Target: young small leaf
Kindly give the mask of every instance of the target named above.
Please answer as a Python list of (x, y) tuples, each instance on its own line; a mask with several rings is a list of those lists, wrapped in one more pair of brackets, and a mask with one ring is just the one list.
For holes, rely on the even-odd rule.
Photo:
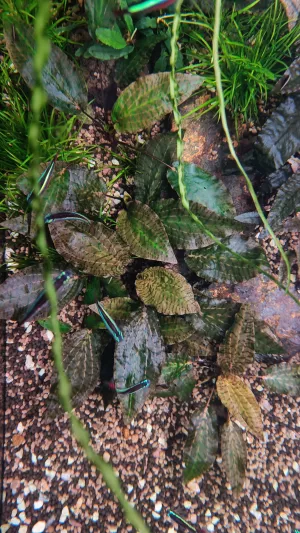
[(166, 344), (170, 345), (182, 342), (192, 335), (194, 331), (191, 325), (182, 318), (175, 316), (159, 316), (160, 329), (161, 333)]
[[(151, 74), (141, 78), (131, 84), (122, 92), (114, 106), (112, 113), (112, 118), (116, 130), (120, 132), (137, 132), (138, 130), (151, 127), (153, 123), (159, 120), (172, 111), (172, 107), (169, 92), (169, 73), (159, 73), (157, 74)], [(184, 101), (197, 89), (201, 86), (203, 80), (200, 76), (187, 74), (177, 74), (176, 76), (179, 88), (179, 104)]]
[(125, 286), (120, 279), (115, 278), (111, 277), (106, 277), (108, 278), (101, 278), (101, 282), (107, 294), (110, 298), (122, 297), (126, 297), (128, 296), (128, 292)]
[[(53, 331), (52, 324), (50, 319), (41, 319), (36, 321), (44, 328), (48, 330)], [(60, 332), (63, 334), (68, 333), (72, 328), (72, 326), (68, 324), (58, 320)]]
[(168, 315), (181, 315), (200, 312), (199, 304), (195, 301), (193, 292), (191, 287), (186, 281), (184, 277), (180, 274), (171, 270), (161, 267), (152, 267), (145, 270), (137, 276), (136, 285), (136, 289), (139, 296), (146, 305), (154, 306), (158, 312)]
[(218, 357), (218, 363), (223, 373), (236, 374), (243, 374), (248, 365), (254, 362), (254, 318), (252, 308), (248, 305), (242, 305), (238, 313), (236, 314), (234, 324), (230, 330), (226, 334), (224, 344), (220, 347)]
[(230, 420), (225, 424), (223, 425), (221, 433), (221, 443), (222, 459), (227, 477), (232, 489), (234, 496), (239, 496), (244, 484), (247, 464), (247, 450), (245, 441), (243, 437), (243, 431), (235, 424)]
[(282, 364), (273, 366), (267, 370), (267, 375), (263, 377), (265, 385), (272, 391), (283, 394), (294, 396), (300, 396), (300, 365), (294, 365), (283, 363)]
[(222, 249), (219, 245), (215, 244), (202, 249), (191, 252), (186, 256), (185, 260), (190, 269), (194, 271), (197, 275), (210, 281), (229, 282), (240, 282), (256, 276), (258, 271), (257, 267), (265, 266), (267, 264), (263, 249), (257, 245), (255, 241), (251, 239), (246, 240), (239, 235), (235, 235), (223, 241), (231, 250), (241, 255), (250, 262), (246, 262), (234, 256), (228, 251)]
[[(105, 310), (114, 320), (123, 320), (127, 319), (130, 315), (138, 309), (140, 305), (139, 302), (135, 301), (130, 298), (126, 297), (117, 297), (115, 298), (106, 298), (100, 302), (103, 306)], [(93, 312), (98, 313), (96, 304), (92, 304), (94, 305), (90, 305), (90, 308)]]
[[(199, 204), (220, 215), (226, 216), (235, 214), (235, 210), (230, 193), (219, 179), (212, 175), (206, 172), (202, 169), (194, 164), (190, 163), (184, 163), (184, 183), (186, 191), (186, 196), (188, 200)], [(167, 172), (167, 177), (171, 185), (179, 195), (178, 172), (169, 170)], [(178, 163), (177, 162), (172, 165), (178, 168)]]
[(104, 44), (118, 50), (126, 48), (126, 42), (122, 35), (121, 31), (118, 25), (116, 23), (110, 28), (105, 28), (101, 27), (96, 29), (96, 37)]
[(128, 245), (132, 254), (143, 258), (175, 264), (177, 261), (168, 239), (167, 234), (157, 215), (152, 211), (150, 207), (138, 201), (134, 201), (129, 203), (126, 210), (121, 211), (118, 216), (117, 223), (117, 231), (120, 236)]
[(221, 401), (227, 408), (232, 417), (236, 418), (241, 424), (249, 428), (252, 433), (260, 439), (263, 440), (263, 429), (260, 408), (252, 392), (245, 382), (239, 377), (235, 375), (220, 375), (217, 380), (217, 392)]
[(212, 466), (216, 458), (218, 447), (218, 434), (217, 417), (215, 411), (212, 407), (207, 408), (209, 409), (196, 411), (191, 419), (193, 429), (189, 434), (184, 450), (184, 460), (185, 464), (184, 475), (184, 482), (187, 483), (195, 478), (199, 477)]

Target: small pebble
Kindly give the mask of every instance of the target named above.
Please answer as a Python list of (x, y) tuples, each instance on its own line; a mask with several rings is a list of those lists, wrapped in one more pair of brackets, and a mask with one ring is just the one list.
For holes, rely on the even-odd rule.
[(45, 521), (39, 521), (34, 525), (32, 529), (32, 533), (43, 533), (45, 529), (46, 523)]
[(33, 452), (31, 455), (31, 462), (34, 464), (38, 463), (37, 462), (37, 458), (35, 454)]
[(15, 517), (12, 518), (10, 522), (10, 524), (14, 526), (18, 526), (20, 523), (20, 522), (19, 518), (15, 516)]
[(106, 450), (103, 454), (103, 458), (105, 462), (109, 462), (110, 460), (110, 455)]
[(43, 505), (43, 501), (42, 500), (39, 500), (35, 501), (33, 505), (35, 510), (39, 510)]
[(162, 502), (158, 501), (157, 503), (156, 501), (155, 508), (155, 512), (160, 513), (162, 508)]
[(61, 514), (59, 521), (61, 524), (64, 523), (69, 516), (69, 510), (68, 506), (65, 506), (62, 511)]
[(211, 511), (209, 509), (205, 512), (205, 516), (207, 517), (210, 517), (211, 515)]
[(30, 355), (26, 355), (25, 364), (25, 368), (29, 370), (33, 370), (35, 367), (32, 357)]
[(25, 508), (25, 504), (24, 500), (22, 500), (17, 504), (18, 510), (19, 512), (24, 511), (26, 507)]
[(134, 488), (130, 483), (127, 488), (127, 491), (129, 495), (133, 490)]
[(214, 531), (214, 525), (211, 523), (207, 525), (207, 531), (212, 532)]
[(153, 510), (152, 515), (155, 520), (159, 520), (160, 519), (160, 515), (154, 511)]
[(157, 493), (152, 493), (152, 494), (149, 499), (154, 503), (156, 502), (157, 495), (155, 494)]
[(92, 520), (93, 522), (97, 522), (99, 519), (99, 513), (100, 512), (96, 511), (93, 513)]
[(27, 533), (28, 531), (28, 527), (27, 525), (24, 525), (20, 526), (20, 527), (18, 531), (18, 533)]
[(293, 468), (295, 471), (295, 472), (299, 473), (299, 465), (295, 460), (293, 463)]
[(47, 339), (51, 342), (54, 336), (53, 332), (49, 331), (51, 330), (46, 330), (46, 335)]
[(184, 505), (185, 509), (188, 509), (186, 510), (190, 509), (190, 508), (192, 504), (191, 502), (186, 500), (183, 505)]

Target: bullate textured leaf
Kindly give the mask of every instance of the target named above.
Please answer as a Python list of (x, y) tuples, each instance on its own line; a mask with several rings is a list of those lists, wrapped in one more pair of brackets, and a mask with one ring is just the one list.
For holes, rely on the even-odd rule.
[[(156, 122), (172, 111), (172, 106), (169, 91), (170, 75), (167, 71), (163, 73), (151, 74), (143, 77), (132, 83), (122, 92), (114, 106), (112, 113), (112, 118), (116, 130), (120, 132), (136, 132), (141, 129), (150, 127)], [(199, 76), (187, 74), (177, 74), (176, 77), (178, 84), (178, 101), (181, 103), (191, 96), (192, 93), (202, 85), (204, 79)]]
[(124, 340), (117, 344), (115, 351), (114, 376), (116, 388), (124, 388), (138, 383), (144, 379), (149, 379), (152, 387), (143, 389), (133, 394), (127, 395), (118, 395), (126, 416), (130, 418), (135, 415), (144, 403), (158, 379), (161, 369), (166, 357), (164, 345), (160, 333), (158, 319), (154, 310), (143, 309), (131, 315), (131, 318), (123, 328)]
[(170, 345), (182, 342), (192, 335), (194, 331), (193, 327), (184, 319), (180, 317), (174, 316), (159, 316), (160, 329), (161, 333), (166, 344)]
[(226, 334), (224, 344), (220, 346), (218, 357), (218, 363), (223, 373), (243, 374), (249, 364), (254, 363), (254, 318), (251, 306), (247, 305), (242, 305), (238, 313), (236, 314), (234, 324), (230, 330)]
[(217, 380), (217, 392), (221, 401), (228, 410), (232, 417), (238, 420), (242, 425), (247, 427), (252, 433), (260, 439), (263, 440), (263, 429), (260, 408), (252, 392), (245, 382), (239, 377), (235, 375), (220, 375)]
[(168, 315), (181, 315), (200, 312), (199, 304), (195, 300), (191, 286), (186, 281), (184, 277), (178, 273), (163, 267), (152, 267), (145, 270), (137, 276), (136, 285), (136, 289), (139, 296), (146, 305), (154, 306), (158, 312)]
[(94, 222), (89, 225), (80, 223), (57, 222), (54, 224), (50, 224), (49, 230), (56, 250), (63, 256), (66, 261), (70, 262), (83, 272), (96, 276), (120, 275), (124, 273), (126, 267), (130, 261), (130, 255), (127, 247), (114, 231), (111, 230), (99, 222)]
[(247, 459), (247, 449), (245, 441), (243, 437), (243, 432), (240, 427), (239, 427), (230, 420), (222, 426), (221, 437), (221, 446), (222, 460), (227, 477), (232, 489), (234, 496), (239, 496), (240, 492), (242, 491), (246, 475)]
[(144, 258), (173, 264), (177, 263), (176, 258), (169, 242), (167, 234), (158, 216), (154, 213), (150, 207), (138, 201), (134, 201), (129, 203), (126, 210), (121, 211), (118, 216), (117, 223), (117, 231), (120, 236), (128, 245), (132, 254)]
[(300, 173), (292, 175), (280, 188), (277, 193), (276, 197), (268, 217), (268, 221), (273, 230), (277, 231), (281, 229), (283, 220), (285, 219), (294, 212), (300, 210)]
[(212, 407), (202, 411), (200, 410), (195, 412), (191, 420), (193, 428), (188, 437), (184, 450), (184, 460), (185, 464), (184, 475), (184, 480), (186, 484), (193, 479), (199, 477), (211, 467), (215, 460), (218, 448), (218, 434), (217, 417), (215, 411)]
[[(139, 302), (135, 301), (130, 298), (126, 297), (118, 297), (114, 298), (106, 298), (100, 302), (111, 317), (115, 320), (124, 320), (128, 318), (133, 312), (137, 310), (139, 306)], [(89, 306), (93, 312), (98, 313), (98, 310), (96, 304), (93, 304)]]
[(196, 298), (200, 305), (202, 314), (189, 315), (187, 319), (192, 325), (193, 329), (205, 337), (218, 341), (223, 341), (226, 332), (233, 324), (235, 315), (239, 309), (239, 304), (226, 300), (222, 300), (215, 298), (212, 299), (203, 297), (200, 298), (196, 296)]
[(284, 363), (282, 364), (273, 366), (267, 370), (267, 376), (264, 376), (264, 383), (271, 391), (283, 394), (287, 394), (293, 396), (300, 396), (300, 365), (295, 364), (295, 365)]

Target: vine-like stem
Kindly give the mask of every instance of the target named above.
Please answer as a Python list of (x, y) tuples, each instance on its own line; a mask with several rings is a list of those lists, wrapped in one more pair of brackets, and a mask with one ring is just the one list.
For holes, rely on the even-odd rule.
[(69, 416), (72, 432), (76, 440), (82, 448), (86, 456), (96, 467), (101, 473), (107, 485), (119, 501), (125, 513), (127, 520), (141, 533), (151, 533), (140, 515), (127, 500), (121, 488), (119, 480), (115, 474), (111, 465), (105, 462), (102, 457), (95, 452), (90, 444), (90, 435), (72, 411), (71, 392), (71, 385), (63, 367), (61, 334), (57, 317), (57, 297), (52, 278), (52, 266), (48, 251), (43, 212), (43, 203), (41, 198), (38, 194), (39, 162), (39, 140), (41, 132), (40, 117), (47, 100), (46, 94), (43, 86), (42, 71), (49, 57), (51, 43), (46, 34), (46, 30), (50, 15), (51, 0), (43, 0), (39, 2), (34, 24), (35, 50), (33, 61), (33, 65), (35, 77), (35, 83), (33, 88), (31, 101), (32, 119), (28, 129), (29, 144), (32, 155), (32, 159), (29, 174), (34, 192), (32, 207), (36, 215), (37, 235), (37, 245), (43, 258), (45, 291), (51, 307), (51, 322), (54, 334), (54, 339), (52, 347), (53, 358), (58, 375), (58, 385), (59, 397), (63, 407)]
[[(177, 0), (175, 11), (173, 18), (170, 63), (171, 67), (170, 78), (170, 95), (174, 116), (175, 123), (178, 129), (177, 145), (178, 173), (178, 181), (181, 201), (183, 206), (189, 213), (191, 217), (201, 228), (205, 234), (209, 237), (222, 249), (228, 252), (242, 262), (251, 266), (274, 282), (277, 286), (286, 291), (296, 304), (300, 306), (299, 300), (280, 282), (271, 274), (248, 259), (238, 253), (233, 251), (221, 241), (211, 232), (206, 228), (204, 223), (190, 210), (189, 203), (186, 194), (186, 190), (184, 180), (183, 152), (184, 146), (182, 131), (182, 118), (178, 108), (178, 103), (179, 99), (178, 92), (178, 84), (176, 78), (176, 63), (178, 51), (177, 44), (179, 36), (180, 23), (181, 19), (181, 6), (184, 0)], [(263, 216), (263, 220), (266, 220), (263, 215), (253, 188), (252, 184), (238, 159), (239, 167), (247, 177), (247, 183), (250, 182), (252, 192), (256, 201), (255, 205), (258, 205), (258, 213)], [(214, 44), (218, 43), (220, 23), (215, 27), (214, 34)], [(223, 107), (224, 105), (224, 98), (221, 84), (218, 84), (218, 90), (222, 95)], [(228, 128), (227, 125), (227, 131), (230, 141), (230, 145), (234, 150)], [(271, 236), (277, 240), (272, 230)], [(285, 254), (280, 244), (280, 249), (286, 258)], [(217, 5), (220, 0), (216, 0), (216, 11)], [(219, 13), (219, 22), (220, 20), (220, 11)], [(290, 264), (288, 271), (290, 273)], [(268, 222), (266, 227), (269, 227)], [(234, 151), (235, 157), (237, 157)]]

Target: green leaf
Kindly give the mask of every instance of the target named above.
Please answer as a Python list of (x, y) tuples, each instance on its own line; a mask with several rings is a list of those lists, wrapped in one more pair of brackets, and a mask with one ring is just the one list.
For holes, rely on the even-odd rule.
[(182, 342), (192, 335), (194, 331), (190, 324), (182, 318), (175, 316), (159, 316), (160, 330), (163, 337), (165, 343), (169, 345)]
[(283, 101), (272, 114), (265, 124), (260, 135), (258, 136), (257, 147), (260, 152), (261, 164), (265, 171), (267, 166), (271, 169), (277, 169), (283, 165), (292, 155), (300, 149), (300, 140), (299, 123), (298, 119), (300, 111), (300, 95), (289, 96), (284, 102)]
[(177, 396), (182, 401), (188, 401), (191, 395), (196, 382), (192, 365), (187, 362), (183, 357), (170, 357), (164, 366), (163, 366), (160, 379), (157, 385), (155, 395), (161, 397)]
[(276, 197), (268, 217), (268, 221), (273, 230), (276, 231), (280, 230), (282, 225), (283, 220), (285, 219), (294, 212), (300, 210), (300, 173), (292, 175), (279, 189), (277, 193)]
[(201, 357), (210, 357), (214, 354), (212, 350), (211, 345), (208, 340), (203, 337), (197, 333), (194, 333), (188, 338), (183, 342), (172, 346), (172, 353), (183, 356), (190, 359), (198, 361)]
[[(156, 136), (147, 143), (145, 147), (145, 153), (141, 152), (138, 156), (136, 165), (135, 184), (135, 198), (143, 203), (150, 205), (161, 197), (161, 193), (166, 190), (165, 176), (166, 178), (167, 168), (165, 164), (170, 165), (174, 159), (176, 154), (177, 138), (177, 133), (165, 133)], [(150, 157), (152, 154), (154, 158)]]
[(97, 315), (94, 313), (92, 314), (84, 317), (83, 323), (83, 327), (86, 328), (93, 330), (97, 330), (99, 329), (106, 330), (105, 324), (104, 324), (99, 315), (100, 314)]
[(124, 340), (117, 344), (115, 350), (114, 377), (116, 388), (124, 388), (138, 383), (146, 378), (150, 380), (151, 384), (150, 388), (145, 388), (133, 394), (127, 395), (118, 395), (125, 413), (128, 418), (132, 417), (140, 410), (151, 390), (155, 385), (160, 373), (161, 368), (165, 361), (166, 355), (162, 339), (160, 335), (158, 319), (154, 311), (143, 309), (133, 314), (131, 319), (123, 328)]
[(187, 483), (195, 478), (199, 477), (211, 467), (215, 460), (218, 448), (218, 434), (217, 417), (214, 408), (210, 407), (207, 409), (199, 410), (194, 413), (191, 420), (193, 428), (190, 432), (184, 449), (184, 460), (185, 464), (184, 475), (184, 482)]
[(128, 292), (125, 286), (120, 279), (110, 277), (106, 278), (101, 278), (102, 285), (103, 285), (108, 296), (112, 298), (128, 296)]
[[(43, 86), (47, 94), (48, 102), (57, 109), (66, 113), (79, 114), (82, 110), (86, 110), (88, 104), (87, 97), (87, 92), (83, 78), (77, 70), (75, 66), (61, 49), (52, 44), (49, 58), (47, 63), (42, 72), (42, 78)], [(29, 87), (33, 88), (35, 81), (33, 62), (34, 50), (35, 49), (33, 28), (29, 26), (23, 21), (14, 20), (13, 26), (6, 23), (4, 34), (7, 48), (11, 59), (15, 67), (19, 72)]]
[(105, 28), (101, 27), (96, 29), (96, 37), (103, 43), (115, 49), (121, 49), (125, 48), (127, 43), (123, 37), (119, 27), (116, 23), (110, 28)]
[[(48, 330), (53, 331), (52, 324), (50, 318), (48, 319), (41, 319), (36, 321), (44, 328)], [(68, 333), (72, 328), (72, 326), (64, 322), (60, 321), (58, 321), (60, 332), (63, 334)]]
[(238, 313), (236, 314), (234, 324), (230, 330), (226, 334), (224, 344), (219, 348), (218, 359), (218, 363), (223, 373), (240, 374), (244, 373), (248, 365), (254, 362), (254, 318), (252, 310), (249, 305), (242, 305)]
[[(5, 282), (0, 285), (0, 318), (5, 320), (10, 319), (20, 321), (25, 314), (27, 310), (33, 303), (37, 297), (44, 289), (44, 282), (42, 268), (34, 266), (35, 267), (28, 267), (8, 278)], [(79, 293), (82, 287), (82, 281), (76, 276), (69, 278), (60, 288), (57, 292), (59, 310), (61, 309)], [(35, 313), (34, 319), (47, 317), (49, 315), (50, 307), (48, 302)], [(53, 279), (59, 275), (61, 271), (55, 269), (52, 273)]]
[(250, 431), (260, 439), (263, 440), (263, 429), (260, 408), (252, 392), (245, 382), (238, 376), (229, 374), (229, 375), (220, 375), (217, 380), (217, 392), (220, 399), (223, 404), (228, 410), (230, 414), (244, 426), (248, 427)]
[(111, 60), (118, 59), (122, 57), (126, 56), (131, 53), (134, 49), (134, 47), (130, 45), (118, 50), (114, 48), (103, 45), (97, 43), (91, 45), (87, 47), (81, 47), (84, 49), (78, 49), (76, 53), (77, 57), (82, 55), (85, 58), (91, 58), (91, 57), (105, 61), (106, 60)]
[(136, 21), (135, 26), (138, 30), (148, 29), (149, 28), (155, 29), (157, 26), (157, 21), (155, 17), (143, 16), (145, 17), (142, 17), (138, 20)]
[[(171, 243), (175, 248), (182, 249), (191, 250), (205, 247), (213, 243), (213, 240), (205, 234), (199, 224), (193, 220), (187, 210), (183, 208), (181, 202), (173, 199), (157, 201), (152, 207), (159, 217), (165, 227)], [(237, 231), (243, 230), (243, 225), (232, 219), (221, 217), (201, 206), (191, 202), (190, 207), (192, 211), (201, 221), (207, 230), (211, 231), (216, 237), (226, 237)]]
[[(94, 390), (100, 379), (100, 364), (99, 364), (101, 352), (104, 349), (106, 336), (95, 336), (87, 329), (81, 329), (70, 334), (64, 338), (63, 349), (63, 361), (64, 369), (70, 381), (72, 389), (71, 395), (72, 399), (72, 406), (75, 408), (80, 407)], [(50, 396), (50, 410), (57, 410), (56, 401), (58, 387), (56, 374), (53, 379), (53, 383)]]
[(273, 366), (267, 370), (267, 375), (263, 377), (265, 385), (272, 391), (283, 394), (287, 394), (293, 396), (300, 396), (300, 364), (291, 365), (286, 363), (281, 363), (283, 364)]
[(243, 432), (240, 427), (239, 427), (230, 420), (225, 424), (223, 425), (221, 433), (221, 443), (222, 459), (227, 477), (232, 489), (232, 491), (234, 496), (239, 496), (240, 492), (242, 491), (246, 475), (247, 459), (247, 449), (245, 441), (243, 437)]
[(194, 271), (197, 275), (210, 281), (229, 282), (240, 282), (256, 276), (258, 272), (258, 267), (267, 266), (265, 255), (263, 249), (257, 245), (255, 241), (251, 239), (246, 240), (237, 234), (222, 242), (233, 251), (240, 254), (250, 262), (247, 263), (235, 257), (228, 251), (222, 249), (216, 244), (207, 247), (200, 250), (196, 250), (190, 253), (186, 256), (185, 260), (190, 269)]
[[(187, 200), (205, 206), (210, 210), (220, 215), (226, 216), (235, 214), (235, 210), (230, 193), (219, 179), (212, 175), (206, 172), (202, 169), (194, 164), (190, 163), (184, 163), (184, 182)], [(178, 180), (178, 175), (177, 171), (167, 170), (167, 177), (171, 185), (179, 195), (180, 194)], [(172, 165), (178, 168), (178, 163), (177, 162)]]
[(291, 64), (284, 74), (282, 78), (277, 82), (275, 86), (275, 90), (279, 90), (283, 94), (290, 94), (295, 93), (300, 91), (300, 57), (297, 57)]
[(115, 2), (104, 0), (84, 0), (85, 8), (88, 24), (89, 32), (92, 38), (96, 39), (96, 29), (100, 27), (110, 27), (115, 20), (113, 9), (117, 7)]
[(220, 300), (216, 298), (211, 299), (207, 298), (200, 298), (196, 297), (196, 298), (200, 305), (202, 314), (198, 314), (190, 315), (186, 318), (195, 330), (203, 336), (219, 342), (223, 340), (226, 332), (233, 324), (235, 315), (239, 309), (239, 304), (225, 300)]
[(193, 292), (191, 287), (186, 281), (184, 277), (180, 274), (171, 270), (161, 267), (151, 267), (138, 274), (136, 281), (136, 289), (139, 296), (146, 305), (154, 306), (159, 313), (170, 315), (181, 315), (200, 312), (199, 304), (195, 301)]
[(90, 305), (102, 299), (102, 293), (101, 280), (97, 277), (90, 277), (88, 281), (86, 290), (83, 301), (83, 304), (88, 305)]
[[(134, 312), (140, 307), (140, 303), (131, 299), (127, 297), (118, 297), (114, 298), (107, 298), (101, 301), (101, 303), (110, 316), (115, 320), (125, 320)], [(94, 304), (90, 305), (90, 309), (96, 313), (98, 313), (97, 306)]]
[(268, 325), (263, 321), (255, 320), (255, 340), (254, 349), (256, 353), (263, 354), (284, 354), (285, 350), (283, 346), (279, 340)]
[(121, 275), (130, 261), (130, 256), (128, 248), (121, 240), (116, 233), (99, 222), (94, 222), (89, 225), (81, 223), (57, 222), (49, 225), (50, 234), (57, 252), (62, 255), (67, 262), (70, 262), (84, 272), (88, 274), (96, 276)]
[(138, 201), (134, 201), (127, 204), (127, 209), (120, 212), (117, 221), (117, 231), (120, 236), (128, 245), (132, 254), (142, 258), (165, 262), (173, 264), (177, 263), (176, 258), (169, 242), (167, 234), (158, 216), (152, 211), (150, 207)]
[[(153, 35), (144, 39), (138, 40), (135, 45), (134, 50), (127, 59), (121, 59), (116, 66), (116, 80), (118, 84), (122, 88), (128, 85), (137, 79), (149, 61), (149, 60), (156, 45), (166, 38), (165, 33), (158, 33), (160, 34)], [(150, 19), (152, 20), (157, 21), (154, 19)]]
[[(134, 82), (122, 92), (114, 106), (112, 112), (112, 118), (116, 130), (120, 132), (135, 132), (142, 129), (151, 127), (153, 123), (159, 120), (172, 111), (172, 107), (169, 92), (169, 73), (157, 73), (148, 75)], [(179, 88), (179, 104), (184, 101), (197, 89), (201, 86), (203, 79), (199, 76), (187, 74), (177, 74), (176, 77)]]

